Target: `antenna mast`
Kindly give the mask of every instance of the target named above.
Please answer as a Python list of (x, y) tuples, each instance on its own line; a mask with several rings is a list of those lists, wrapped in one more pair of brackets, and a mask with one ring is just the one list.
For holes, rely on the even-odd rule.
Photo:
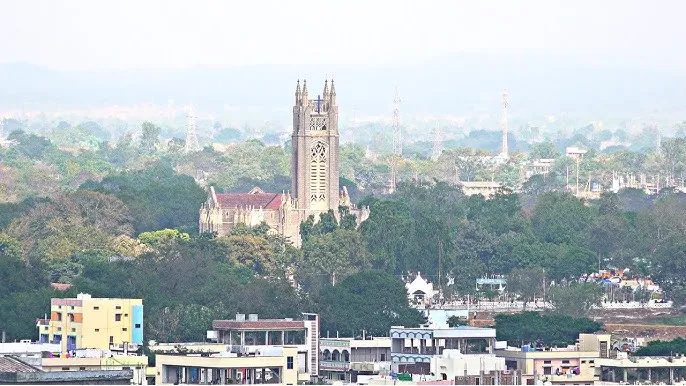
[(507, 90), (504, 90), (502, 96), (503, 100), (502, 123), (502, 154), (506, 159), (508, 156), (508, 117), (507, 113), (508, 101), (508, 94)]
[(188, 117), (188, 123), (186, 139), (184, 151), (185, 153), (196, 152), (200, 150), (200, 148), (197, 137), (197, 124), (196, 126), (197, 117), (194, 113), (193, 109), (194, 108), (190, 107)]
[(435, 132), (434, 145), (431, 158), (435, 161), (439, 158), (442, 153), (442, 142), (440, 129), (440, 125), (438, 123), (435, 130)]
[(399, 107), (401, 100), (399, 96), (398, 88), (396, 86), (393, 104), (393, 153), (397, 155), (402, 155), (403, 150), (402, 145), (402, 135), (400, 125), (399, 111)]

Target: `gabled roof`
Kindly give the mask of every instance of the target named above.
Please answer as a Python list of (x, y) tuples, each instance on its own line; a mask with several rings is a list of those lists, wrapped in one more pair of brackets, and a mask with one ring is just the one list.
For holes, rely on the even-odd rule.
[(4, 356), (0, 358), (0, 373), (5, 372), (11, 373), (24, 372), (41, 372), (38, 369), (11, 356)]
[(267, 193), (255, 193), (237, 194), (230, 193), (226, 194), (216, 194), (217, 200), (220, 206), (225, 208), (240, 207), (251, 207), (267, 209), (278, 209), (282, 203), (283, 194)]

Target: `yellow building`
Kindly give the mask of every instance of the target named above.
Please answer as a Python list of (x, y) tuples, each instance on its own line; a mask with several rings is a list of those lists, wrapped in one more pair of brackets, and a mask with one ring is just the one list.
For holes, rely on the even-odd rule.
[(296, 385), (300, 381), (309, 381), (309, 375), (299, 379), (298, 349), (294, 347), (266, 347), (252, 354), (240, 356), (225, 352), (209, 356), (171, 355), (156, 355), (156, 384), (209, 384), (213, 383), (224, 384), (246, 383), (250, 384), (259, 383), (272, 383), (288, 385)]
[(609, 358), (611, 354), (611, 334), (579, 334), (579, 344), (565, 348), (547, 348), (540, 351), (526, 346), (519, 348), (509, 348), (495, 351), (496, 356), (504, 358), (507, 370), (515, 370), (521, 373), (521, 384), (533, 384), (537, 382), (549, 382), (556, 384), (592, 385), (599, 380), (599, 370), (598, 360), (602, 358)]
[(118, 351), (135, 351), (143, 342), (143, 308), (142, 299), (98, 298), (93, 298), (87, 294), (80, 294), (75, 298), (51, 298), (51, 311), (49, 319), (39, 319), (36, 324), (39, 331), (39, 342), (61, 343), (62, 353), (83, 348), (108, 349)]

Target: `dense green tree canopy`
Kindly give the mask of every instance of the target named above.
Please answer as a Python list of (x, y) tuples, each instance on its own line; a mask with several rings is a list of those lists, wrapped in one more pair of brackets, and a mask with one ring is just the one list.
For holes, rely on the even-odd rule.
[(498, 340), (506, 340), (509, 345), (516, 346), (523, 344), (562, 346), (573, 345), (577, 340), (579, 333), (593, 333), (601, 330), (601, 324), (586, 318), (574, 318), (559, 314), (543, 314), (536, 312), (524, 312), (519, 314), (500, 314), (495, 316), (495, 326)]

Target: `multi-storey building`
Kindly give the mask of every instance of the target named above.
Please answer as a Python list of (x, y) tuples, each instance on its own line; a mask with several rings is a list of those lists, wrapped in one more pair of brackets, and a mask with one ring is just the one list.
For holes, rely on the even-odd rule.
[(591, 385), (599, 381), (599, 369), (598, 360), (612, 356), (611, 339), (610, 334), (579, 334), (579, 344), (563, 348), (538, 348), (526, 346), (496, 350), (496, 356), (505, 359), (505, 364), (508, 370), (515, 370), (519, 372), (521, 377), (521, 384), (534, 384), (538, 382), (549, 382), (553, 384), (560, 384)]
[(321, 338), (320, 343), (320, 352), (321, 356), (320, 371), (322, 377), (329, 380), (339, 380), (357, 383), (359, 375), (373, 375), (390, 373), (390, 363), (391, 339), (384, 337), (376, 337), (371, 339), (333, 338)]
[(453, 350), (457, 353), (468, 354), (479, 354), (492, 353), (495, 345), (496, 330), (492, 328), (483, 328), (464, 326), (452, 328), (442, 326), (435, 328), (424, 326), (413, 328), (407, 328), (400, 326), (395, 326), (390, 329), (392, 370), (396, 372), (405, 372), (415, 374), (429, 374), (432, 358), (442, 356), (444, 350)]
[(51, 310), (49, 319), (37, 319), (37, 325), (40, 342), (49, 342), (61, 345), (62, 352), (72, 351), (77, 349), (86, 348), (121, 351), (134, 351), (143, 343), (143, 308), (142, 299), (100, 298), (93, 298), (88, 294), (80, 294), (75, 298), (51, 298)]
[(208, 336), (220, 343), (230, 345), (231, 352), (250, 355), (265, 349), (283, 347), (295, 347), (297, 352), (298, 376), (299, 381), (309, 381), (319, 378), (319, 316), (315, 314), (303, 314), (303, 320), (283, 319), (259, 319), (257, 314), (250, 314), (247, 319), (245, 314), (237, 314), (235, 320), (216, 320), (212, 322), (213, 331), (208, 332)]

